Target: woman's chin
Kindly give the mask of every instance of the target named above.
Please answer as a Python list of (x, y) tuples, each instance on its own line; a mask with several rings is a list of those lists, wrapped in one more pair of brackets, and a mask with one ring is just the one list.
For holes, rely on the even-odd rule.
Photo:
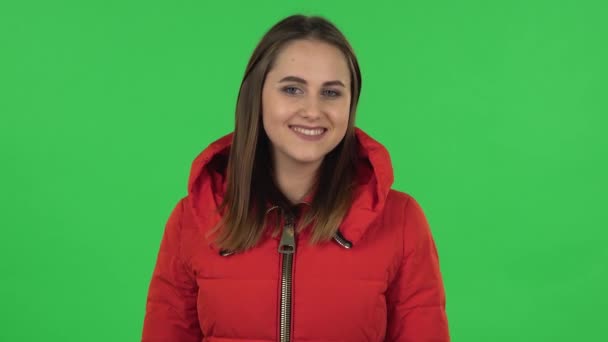
[(317, 165), (321, 163), (324, 157), (324, 155), (303, 155), (299, 156), (292, 156), (292, 161), (297, 164), (304, 166), (308, 166)]

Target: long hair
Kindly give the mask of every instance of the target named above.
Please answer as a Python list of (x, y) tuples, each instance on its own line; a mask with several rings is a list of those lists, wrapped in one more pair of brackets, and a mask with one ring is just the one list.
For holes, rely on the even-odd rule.
[(322, 17), (297, 14), (283, 19), (274, 25), (261, 39), (250, 58), (244, 74), (238, 96), (235, 115), (235, 127), (226, 170), (227, 176), (226, 192), (219, 209), (222, 214), (222, 218), (214, 230), (220, 230), (215, 242), (220, 248), (238, 252), (254, 247), (259, 241), (265, 229), (266, 223), (266, 205), (270, 199), (281, 195), (273, 181), (270, 148), (270, 143), (262, 125), (262, 89), (268, 72), (272, 69), (277, 56), (283, 46), (288, 42), (299, 39), (312, 39), (331, 44), (343, 52), (349, 68), (351, 81), (351, 99), (348, 126), (345, 136), (335, 148), (325, 156), (316, 177), (316, 192), (313, 200), (297, 228), (299, 230), (313, 222), (310, 244), (331, 240), (337, 231), (352, 202), (354, 187), (357, 152), (357, 143), (354, 126), (356, 109), (361, 89), (361, 75), (357, 59), (351, 46), (345, 37), (334, 24)]

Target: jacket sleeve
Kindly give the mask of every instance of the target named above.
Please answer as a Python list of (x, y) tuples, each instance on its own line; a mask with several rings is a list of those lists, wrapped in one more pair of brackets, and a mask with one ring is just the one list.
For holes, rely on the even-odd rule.
[(187, 266), (181, 254), (181, 219), (184, 208), (185, 199), (181, 199), (171, 213), (166, 224), (149, 287), (147, 298), (142, 337), (142, 342), (200, 342), (203, 337), (198, 323), (196, 301), (197, 303), (197, 284), (191, 271)]
[(412, 342), (445, 342), (450, 341), (446, 311), (445, 310), (446, 302), (444, 286), (440, 271), (438, 253), (429, 225), (421, 207), (414, 198), (409, 197), (405, 206), (405, 224), (403, 232), (403, 258), (394, 278), (387, 291), (387, 332), (385, 341)]

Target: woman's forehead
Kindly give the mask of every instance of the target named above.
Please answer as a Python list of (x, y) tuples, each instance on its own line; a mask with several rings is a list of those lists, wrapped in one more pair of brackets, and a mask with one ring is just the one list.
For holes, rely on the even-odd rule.
[(275, 61), (273, 69), (269, 72), (276, 78), (281, 79), (287, 76), (295, 76), (303, 79), (311, 83), (323, 83), (329, 80), (340, 80), (346, 84), (350, 78), (350, 74), (344, 54), (336, 47), (330, 44), (322, 42), (305, 40), (299, 40), (290, 43), (283, 49), (279, 53)]

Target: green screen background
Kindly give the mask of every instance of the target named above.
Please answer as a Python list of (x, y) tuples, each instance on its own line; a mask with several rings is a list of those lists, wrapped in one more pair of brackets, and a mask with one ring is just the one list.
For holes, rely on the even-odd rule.
[(395, 171), (395, 188), (412, 194), (423, 206), (438, 245), (447, 294), (449, 319), (453, 341), (606, 341), (608, 258), (607, 182), (608, 6), (605, 1), (435, 1), (431, 2), (275, 1), (256, 2), (152, 1), (28, 1), (0, 3), (0, 144), (1, 148), (0, 341), (135, 341), (140, 339), (147, 289), (164, 225), (175, 202), (185, 194), (190, 163), (211, 141), (232, 130), (235, 102), (244, 68), (255, 45), (271, 24), (294, 12), (325, 15), (344, 31), (357, 52), (363, 73), (363, 90), (356, 124), (390, 149)]

